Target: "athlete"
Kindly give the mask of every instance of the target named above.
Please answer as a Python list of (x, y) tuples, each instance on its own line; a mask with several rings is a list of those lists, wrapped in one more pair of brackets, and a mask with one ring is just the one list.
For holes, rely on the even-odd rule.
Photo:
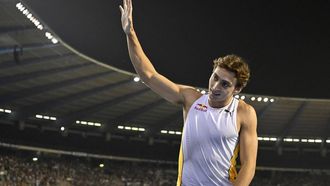
[[(257, 120), (254, 108), (246, 103), (242, 100), (238, 100), (234, 96), (240, 92), (245, 87), (250, 76), (249, 66), (241, 58), (235, 55), (230, 55), (214, 60), (214, 68), (209, 80), (209, 87), (208, 94), (202, 94), (193, 87), (189, 86), (176, 84), (157, 72), (143, 50), (133, 26), (132, 11), (132, 0), (123, 0), (123, 5), (119, 7), (121, 14), (121, 21), (123, 30), (126, 35), (129, 54), (132, 63), (136, 71), (145, 84), (156, 93), (170, 102), (182, 105), (184, 114), (184, 124), (179, 159), (179, 164), (177, 185), (188, 186), (228, 186), (232, 185), (237, 186), (245, 186), (249, 185), (253, 178), (255, 173), (258, 143), (257, 136)], [(239, 153), (241, 166), (239, 172), (236, 171), (236, 159)]]

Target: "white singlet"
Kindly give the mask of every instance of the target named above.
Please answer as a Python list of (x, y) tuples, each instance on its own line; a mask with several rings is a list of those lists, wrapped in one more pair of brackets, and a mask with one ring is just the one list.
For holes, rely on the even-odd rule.
[[(239, 148), (239, 135), (237, 131), (236, 118), (239, 100), (233, 97), (229, 104), (221, 108), (212, 108), (208, 103), (208, 95), (203, 95), (193, 103), (187, 115), (183, 130), (180, 156), (179, 161), (179, 170), (178, 185), (187, 186), (231, 186), (237, 175), (235, 166)], [(180, 171), (180, 165), (182, 168)]]

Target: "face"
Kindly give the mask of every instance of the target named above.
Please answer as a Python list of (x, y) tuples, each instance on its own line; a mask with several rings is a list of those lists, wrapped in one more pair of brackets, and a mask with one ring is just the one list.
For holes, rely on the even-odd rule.
[(222, 107), (228, 104), (234, 94), (238, 94), (240, 91), (240, 89), (236, 87), (237, 79), (235, 76), (235, 73), (229, 71), (224, 68), (218, 67), (215, 68), (209, 80), (209, 102), (210, 106), (215, 107)]

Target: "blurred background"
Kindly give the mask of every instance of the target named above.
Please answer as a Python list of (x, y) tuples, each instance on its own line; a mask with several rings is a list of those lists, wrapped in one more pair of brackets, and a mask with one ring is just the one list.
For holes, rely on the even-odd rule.
[[(121, 29), (119, 7), (122, 1), (80, 1), (0, 0), (0, 185), (175, 185), (177, 173), (177, 161), (183, 123), (182, 110), (179, 106), (170, 104), (147, 88), (134, 72), (128, 56), (125, 36)], [(328, 1), (303, 2), (298, 1), (256, 2), (216, 2), (212, 1), (194, 2), (186, 1), (174, 2), (157, 0), (153, 1), (133, 1), (135, 28), (145, 51), (159, 72), (175, 82), (193, 86), (203, 94), (207, 93), (208, 79), (212, 71), (212, 60), (218, 57), (234, 53), (246, 59), (251, 66), (252, 78), (248, 85), (237, 98), (244, 100), (256, 109), (258, 117), (258, 136), (259, 144), (256, 176), (251, 185), (327, 185), (330, 177), (329, 139), (330, 129), (329, 65), (327, 56), (330, 46), (330, 17)]]

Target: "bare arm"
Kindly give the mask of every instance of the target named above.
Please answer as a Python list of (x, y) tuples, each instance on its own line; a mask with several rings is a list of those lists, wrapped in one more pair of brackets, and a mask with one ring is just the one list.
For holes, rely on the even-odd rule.
[(241, 168), (238, 174), (237, 178), (234, 183), (235, 186), (248, 186), (254, 177), (256, 165), (257, 151), (258, 146), (257, 131), (257, 119), (255, 111), (252, 106), (245, 104), (244, 105), (242, 109), (242, 115), (239, 117), (242, 117), (241, 121), (240, 138), (240, 154)]
[(132, 13), (132, 0), (123, 0), (123, 6), (124, 7), (120, 6), (122, 26), (127, 38), (127, 42), (129, 54), (132, 63), (136, 71), (145, 84), (149, 87), (155, 92), (167, 100), (173, 103), (188, 105), (196, 99), (198, 94), (193, 87), (185, 86), (176, 84), (171, 81), (157, 72), (152, 64), (146, 55), (143, 50), (136, 34), (134, 30), (133, 24)]

